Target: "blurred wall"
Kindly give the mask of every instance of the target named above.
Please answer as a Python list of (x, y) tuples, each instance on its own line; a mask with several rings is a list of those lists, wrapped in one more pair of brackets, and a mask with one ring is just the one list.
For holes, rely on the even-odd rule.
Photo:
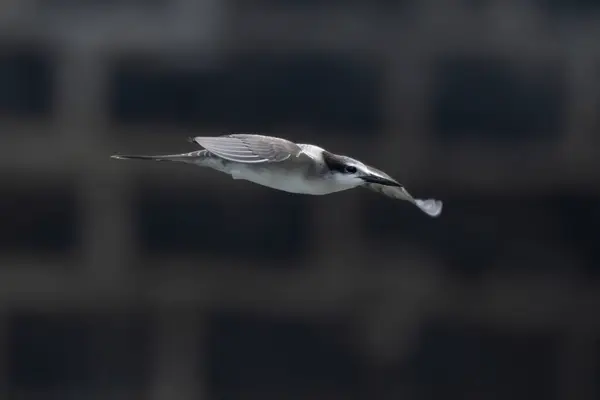
[[(600, 3), (596, 1), (540, 0), (419, 1), (203, 0), (8, 0), (0, 6), (0, 252), (0, 388), (2, 399), (75, 399), (600, 399), (599, 293), (600, 153), (599, 127)], [(446, 204), (442, 217), (432, 220), (411, 206), (359, 189), (323, 197), (293, 196), (192, 166), (110, 161), (111, 153), (173, 153), (192, 149), (186, 136), (222, 134), (231, 131), (255, 131), (315, 144), (369, 162), (397, 177), (415, 196), (441, 198)]]

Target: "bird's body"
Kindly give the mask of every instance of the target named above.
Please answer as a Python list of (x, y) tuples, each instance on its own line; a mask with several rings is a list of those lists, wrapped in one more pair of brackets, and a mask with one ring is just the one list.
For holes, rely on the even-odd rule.
[(196, 137), (190, 140), (200, 145), (205, 149), (188, 153), (156, 156), (132, 155), (114, 155), (118, 159), (137, 159), (182, 162), (210, 168), (230, 175), (234, 179), (246, 180), (264, 186), (291, 193), (313, 195), (325, 195), (362, 186), (394, 198), (410, 201), (430, 216), (438, 216), (441, 212), (442, 202), (434, 199), (422, 200), (413, 198), (402, 185), (385, 173), (349, 157), (334, 154), (318, 146), (306, 144), (297, 144), (281, 138), (251, 134), (231, 134), (215, 137)]

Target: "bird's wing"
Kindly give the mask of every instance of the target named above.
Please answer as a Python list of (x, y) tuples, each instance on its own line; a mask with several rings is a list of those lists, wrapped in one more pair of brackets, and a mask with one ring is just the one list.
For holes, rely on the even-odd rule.
[(252, 163), (281, 162), (293, 157), (298, 157), (304, 154), (298, 145), (290, 141), (284, 139), (260, 135), (246, 134), (233, 134), (217, 137), (194, 137), (193, 140), (211, 153), (226, 160), (242, 163)]
[(364, 185), (364, 187), (392, 198), (396, 199), (409, 201), (430, 216), (435, 217), (439, 216), (441, 213), (443, 204), (442, 201), (434, 199), (416, 199), (403, 187), (388, 186), (377, 184), (369, 183)]

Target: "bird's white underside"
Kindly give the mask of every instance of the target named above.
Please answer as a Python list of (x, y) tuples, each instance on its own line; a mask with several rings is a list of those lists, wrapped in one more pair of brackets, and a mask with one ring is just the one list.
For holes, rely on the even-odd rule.
[(269, 173), (265, 173), (250, 167), (250, 168), (238, 165), (229, 172), (233, 179), (250, 181), (250, 182), (275, 189), (297, 194), (320, 195), (324, 195), (349, 189), (355, 186), (340, 186), (329, 180), (307, 180), (304, 176), (299, 174), (282, 172), (278, 173), (273, 172)]

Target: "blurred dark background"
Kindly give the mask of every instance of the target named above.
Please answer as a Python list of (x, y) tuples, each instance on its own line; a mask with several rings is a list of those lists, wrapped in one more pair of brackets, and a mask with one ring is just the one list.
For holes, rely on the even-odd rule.
[[(372, 0), (4, 0), (0, 12), (0, 399), (331, 400), (345, 399), (600, 400), (600, 121), (600, 2), (592, 0)], [(314, 144), (369, 162), (397, 177), (415, 196), (440, 198), (446, 203), (442, 217), (433, 220), (410, 205), (359, 189), (323, 197), (293, 196), (192, 166), (113, 161), (113, 153), (172, 153), (192, 150), (188, 135), (215, 135), (232, 131), (254, 131)]]

